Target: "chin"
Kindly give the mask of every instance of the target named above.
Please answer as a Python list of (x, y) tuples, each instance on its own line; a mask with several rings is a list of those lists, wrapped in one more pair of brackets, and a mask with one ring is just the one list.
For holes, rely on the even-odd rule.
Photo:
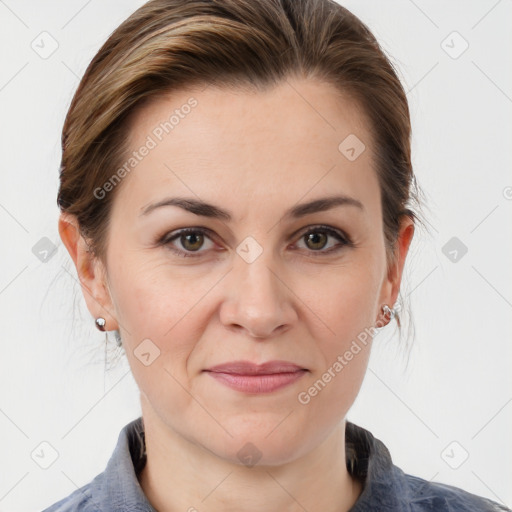
[[(255, 428), (246, 424), (246, 428), (235, 430), (233, 426), (227, 429), (232, 433), (233, 437), (223, 436), (209, 448), (214, 454), (228, 462), (248, 467), (263, 466), (279, 466), (293, 461), (306, 452), (308, 444), (303, 436), (297, 438), (296, 433), (304, 430), (299, 428), (290, 429), (275, 429), (279, 422), (272, 421), (270, 429), (266, 423), (264, 428)], [(295, 431), (293, 435), (290, 430)]]

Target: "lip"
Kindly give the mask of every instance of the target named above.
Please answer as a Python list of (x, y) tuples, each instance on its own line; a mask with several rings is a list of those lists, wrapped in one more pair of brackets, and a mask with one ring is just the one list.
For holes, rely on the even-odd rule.
[(234, 361), (214, 366), (204, 371), (221, 383), (235, 390), (247, 393), (269, 393), (290, 385), (302, 377), (308, 370), (288, 361), (271, 361), (261, 364), (255, 364), (249, 361)]
[(258, 364), (253, 363), (249, 361), (239, 360), (241, 361), (233, 361), (217, 365), (210, 368), (204, 371), (244, 375), (266, 375), (280, 373), (286, 373), (295, 372), (299, 370), (305, 370), (305, 368), (290, 362), (282, 360), (276, 360)]

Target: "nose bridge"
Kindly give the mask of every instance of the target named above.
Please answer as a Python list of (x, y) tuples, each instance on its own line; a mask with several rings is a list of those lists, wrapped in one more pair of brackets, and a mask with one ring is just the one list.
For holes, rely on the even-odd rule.
[(265, 299), (269, 301), (275, 300), (280, 291), (276, 283), (277, 279), (275, 271), (271, 271), (272, 267), (276, 267), (273, 251), (270, 247), (258, 251), (256, 247), (249, 242), (243, 242), (237, 250), (239, 257), (235, 265), (236, 271), (240, 276), (240, 283), (242, 287), (246, 287), (250, 293), (246, 295), (255, 299)]
[(256, 305), (260, 302), (260, 307), (266, 303), (271, 308), (281, 292), (276, 282), (277, 280), (275, 273), (270, 270), (275, 267), (274, 252), (270, 246), (270, 238), (266, 239), (266, 247), (264, 247), (252, 237), (248, 237), (237, 246), (238, 261), (235, 264), (236, 268), (236, 272), (240, 277), (240, 293), (239, 298), (243, 298), (244, 302)]
[(237, 325), (244, 328), (254, 336), (263, 337), (270, 336), (275, 329), (288, 324), (293, 320), (293, 313), (292, 306), (287, 297), (287, 288), (281, 282), (274, 257), (275, 253), (269, 245), (269, 238), (265, 239), (268, 246), (264, 248), (254, 237), (247, 237), (236, 249), (237, 254), (231, 278), (232, 286), (231, 301), (224, 310), (223, 319), (225, 323)]

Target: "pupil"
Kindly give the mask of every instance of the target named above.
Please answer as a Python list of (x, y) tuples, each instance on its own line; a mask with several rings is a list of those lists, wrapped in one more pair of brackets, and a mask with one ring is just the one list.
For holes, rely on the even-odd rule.
[[(308, 236), (308, 241), (312, 241), (314, 245), (319, 243), (318, 241), (318, 237), (320, 237), (320, 239), (325, 238), (325, 234), (314, 233), (310, 233)], [(320, 242), (320, 247), (313, 247), (316, 248), (322, 248), (324, 244), (321, 243), (322, 239)]]
[[(196, 250), (200, 248), (202, 240), (201, 239), (202, 235), (194, 234), (189, 234), (185, 235), (185, 242), (183, 245), (187, 248), (191, 250)], [(194, 244), (193, 240), (190, 248), (190, 239), (193, 239), (192, 240), (196, 239), (196, 243)]]

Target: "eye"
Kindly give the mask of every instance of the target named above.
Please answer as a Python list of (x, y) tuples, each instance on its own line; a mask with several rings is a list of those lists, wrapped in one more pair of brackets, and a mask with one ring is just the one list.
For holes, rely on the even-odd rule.
[[(202, 255), (200, 254), (206, 251), (199, 251), (203, 246), (206, 238), (213, 244), (212, 239), (208, 236), (209, 230), (202, 228), (187, 228), (179, 230), (179, 231), (164, 235), (158, 243), (162, 245), (168, 246), (170, 250), (183, 257), (196, 257)], [(173, 241), (176, 241), (181, 245), (182, 249), (173, 246)]]
[[(300, 238), (300, 241), (304, 241), (305, 245), (309, 252), (318, 253), (318, 255), (324, 255), (332, 253), (342, 249), (346, 246), (351, 246), (353, 245), (350, 239), (342, 232), (336, 229), (326, 226), (319, 225), (310, 228), (305, 232), (303, 232)], [(329, 246), (328, 242), (329, 238), (333, 238), (338, 241), (338, 244), (332, 245)]]

